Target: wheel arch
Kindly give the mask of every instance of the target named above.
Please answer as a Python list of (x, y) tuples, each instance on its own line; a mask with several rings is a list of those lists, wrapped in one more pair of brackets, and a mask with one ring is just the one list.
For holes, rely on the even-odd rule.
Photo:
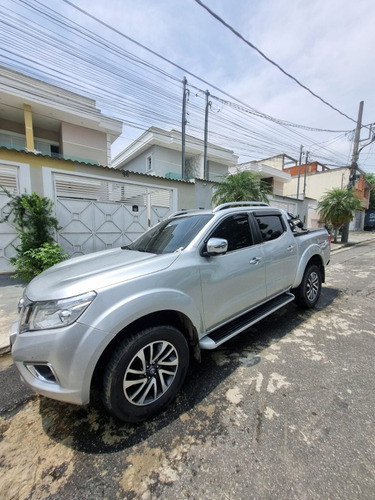
[(296, 279), (292, 287), (292, 289), (297, 288), (301, 283), (305, 272), (307, 268), (311, 265), (316, 265), (320, 270), (322, 282), (323, 284), (325, 281), (325, 268), (324, 263), (322, 257), (318, 254), (313, 254), (307, 261), (304, 265), (300, 265), (297, 274)]
[(106, 347), (96, 363), (91, 382), (91, 391), (95, 388), (101, 379), (105, 368), (108, 362), (116, 348), (126, 336), (130, 335), (151, 326), (166, 325), (173, 326), (179, 330), (185, 337), (188, 343), (192, 355), (199, 363), (201, 358), (198, 335), (197, 331), (190, 319), (181, 312), (173, 310), (164, 310), (151, 313), (140, 318), (134, 321), (121, 330), (117, 334)]

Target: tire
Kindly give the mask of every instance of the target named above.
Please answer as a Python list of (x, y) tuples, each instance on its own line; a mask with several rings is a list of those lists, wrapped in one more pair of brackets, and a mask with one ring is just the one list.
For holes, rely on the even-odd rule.
[(175, 328), (170, 326), (158, 326), (145, 329), (123, 340), (112, 356), (104, 372), (102, 399), (105, 406), (110, 413), (125, 422), (133, 423), (138, 422), (151, 418), (168, 406), (176, 396), (185, 379), (189, 365), (189, 346), (183, 334)]
[(297, 305), (305, 309), (312, 308), (316, 305), (321, 293), (322, 277), (320, 268), (316, 265), (312, 264), (307, 267), (304, 274), (301, 284), (297, 288), (293, 290), (295, 297), (295, 301)]

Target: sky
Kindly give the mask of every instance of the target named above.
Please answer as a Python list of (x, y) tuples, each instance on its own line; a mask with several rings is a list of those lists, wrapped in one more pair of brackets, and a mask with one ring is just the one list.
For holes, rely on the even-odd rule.
[[(103, 112), (124, 122), (123, 133), (111, 150), (114, 156), (151, 125), (168, 129), (181, 127), (182, 79), (187, 78), (187, 133), (203, 139), (206, 97), (210, 103), (208, 119), (209, 141), (234, 151), (241, 161), (259, 160), (282, 153), (298, 158), (301, 144), (311, 159), (334, 167), (349, 165), (360, 100), (364, 102), (362, 125), (375, 123), (374, 69), (375, 65), (375, 2), (371, 0), (316, 0), (308, 2), (301, 0), (202, 0), (202, 2), (253, 46), (331, 106), (324, 103), (282, 72), (220, 22), (195, 0), (36, 0), (0, 0), (0, 64), (94, 98)], [(375, 141), (361, 150), (358, 164), (366, 172), (375, 173)], [(371, 141), (369, 127), (361, 130), (361, 147)]]

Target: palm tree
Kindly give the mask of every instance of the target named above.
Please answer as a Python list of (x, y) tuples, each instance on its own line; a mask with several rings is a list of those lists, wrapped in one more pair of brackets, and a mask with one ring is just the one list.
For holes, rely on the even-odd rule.
[(218, 204), (242, 201), (262, 201), (268, 203), (268, 195), (272, 193), (272, 187), (267, 183), (261, 180), (260, 176), (252, 172), (245, 171), (232, 175), (227, 175), (222, 182), (215, 183), (216, 190), (211, 201)]
[(332, 226), (334, 231), (334, 242), (337, 242), (337, 236), (339, 229), (352, 220), (355, 212), (361, 208), (361, 202), (354, 194), (353, 190), (345, 188), (334, 188), (328, 192), (320, 201), (318, 204), (318, 210), (322, 222)]

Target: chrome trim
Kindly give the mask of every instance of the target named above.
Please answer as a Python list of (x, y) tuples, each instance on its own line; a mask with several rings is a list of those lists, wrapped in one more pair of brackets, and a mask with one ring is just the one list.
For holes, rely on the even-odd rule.
[[(54, 384), (59, 384), (59, 380), (55, 371), (51, 363), (39, 362), (35, 362), (33, 363), (24, 363), (24, 365), (31, 374), (33, 376), (37, 379), (45, 383)], [(53, 381), (46, 379), (43, 375), (39, 373), (35, 366), (47, 366), (51, 371), (51, 372), (55, 379), (55, 381)]]

